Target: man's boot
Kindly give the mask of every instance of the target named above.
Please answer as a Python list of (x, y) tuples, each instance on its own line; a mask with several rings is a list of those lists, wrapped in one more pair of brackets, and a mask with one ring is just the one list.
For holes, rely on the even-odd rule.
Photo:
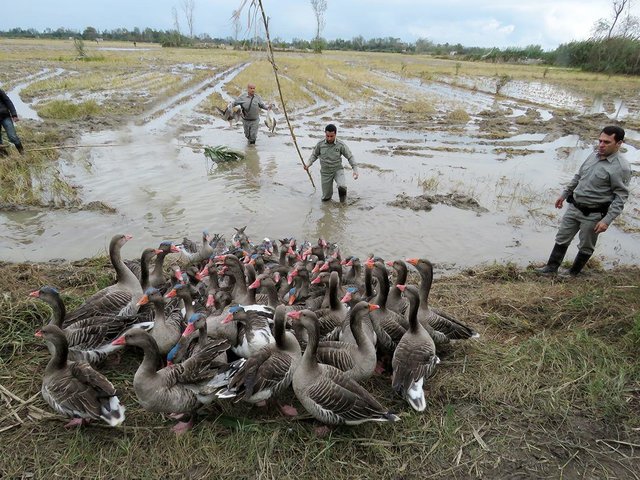
[(345, 187), (338, 187), (339, 201), (342, 203), (346, 202), (347, 192), (347, 188)]
[(15, 145), (18, 151), (21, 155), (24, 155), (24, 149), (23, 145), (19, 142), (15, 144)]
[(578, 275), (591, 257), (591, 255), (583, 252), (578, 252), (574, 260), (573, 264), (567, 272), (568, 275), (574, 277)]
[(536, 269), (536, 273), (544, 275), (549, 275), (557, 273), (558, 269), (562, 262), (567, 251), (569, 245), (561, 245), (556, 243), (554, 246), (547, 263), (543, 268)]

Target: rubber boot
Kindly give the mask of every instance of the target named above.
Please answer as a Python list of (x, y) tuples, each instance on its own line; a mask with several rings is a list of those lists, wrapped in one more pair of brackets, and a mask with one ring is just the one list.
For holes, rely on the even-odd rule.
[(561, 245), (556, 243), (554, 246), (547, 263), (543, 268), (536, 269), (536, 273), (543, 275), (551, 275), (557, 273), (558, 269), (562, 262), (567, 251), (569, 245)]
[(24, 148), (20, 141), (19, 142), (15, 144), (15, 145), (18, 151), (21, 155), (24, 155)]
[(339, 200), (341, 203), (345, 203), (346, 202), (347, 192), (347, 188), (345, 187), (338, 187)]
[(578, 275), (582, 270), (592, 255), (582, 252), (578, 252), (571, 267), (567, 272), (568, 275), (574, 277)]

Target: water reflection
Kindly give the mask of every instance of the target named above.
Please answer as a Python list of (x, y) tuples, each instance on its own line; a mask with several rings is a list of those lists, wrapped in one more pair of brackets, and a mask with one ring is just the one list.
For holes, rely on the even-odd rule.
[(230, 161), (226, 162), (213, 162), (209, 172), (212, 177), (216, 177), (224, 179), (227, 183), (227, 187), (231, 190), (247, 193), (259, 191), (261, 183), (260, 181), (262, 172), (260, 161), (260, 156), (258, 150), (254, 147), (247, 146), (244, 152), (245, 158), (241, 160)]
[(317, 224), (317, 235), (329, 241), (340, 243), (344, 243), (344, 239), (348, 234), (347, 230), (348, 226), (347, 211), (350, 207), (346, 204), (342, 204), (338, 202), (330, 201), (321, 203), (319, 207), (321, 214)]

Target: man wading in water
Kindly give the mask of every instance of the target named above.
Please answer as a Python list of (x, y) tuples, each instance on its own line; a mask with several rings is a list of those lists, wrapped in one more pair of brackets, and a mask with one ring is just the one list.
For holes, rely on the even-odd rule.
[(358, 179), (358, 174), (357, 165), (351, 152), (345, 143), (340, 140), (336, 139), (337, 129), (335, 125), (330, 124), (325, 127), (325, 139), (317, 143), (304, 169), (308, 171), (312, 164), (319, 158), (321, 167), (322, 201), (329, 201), (332, 197), (334, 180), (338, 188), (340, 202), (344, 203), (346, 200), (347, 190), (342, 159), (343, 155), (347, 159), (353, 170), (352, 174), (354, 179)]
[(256, 86), (250, 82), (247, 86), (247, 92), (239, 97), (233, 102), (233, 106), (241, 106), (242, 110), (242, 117), (245, 137), (247, 138), (250, 144), (255, 144), (259, 126), (260, 109), (270, 110), (272, 106), (267, 106), (263, 101), (261, 97), (255, 93)]

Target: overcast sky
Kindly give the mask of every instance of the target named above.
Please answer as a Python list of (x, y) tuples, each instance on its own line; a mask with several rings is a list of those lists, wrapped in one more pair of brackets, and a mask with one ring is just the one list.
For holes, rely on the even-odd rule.
[[(612, 0), (365, 0), (327, 0), (326, 23), (322, 36), (328, 39), (350, 39), (359, 35), (367, 39), (377, 37), (396, 37), (412, 42), (419, 38), (426, 38), (436, 43), (460, 43), (466, 46), (501, 47), (521, 47), (532, 44), (541, 45), (545, 50), (555, 49), (559, 44), (588, 38), (594, 24), (599, 18), (611, 16)], [(172, 6), (179, 12), (182, 32), (187, 30), (181, 0), (23, 0), (9, 3), (0, 16), (0, 30), (7, 30), (14, 27), (43, 29), (64, 27), (81, 31), (89, 25), (100, 31), (121, 28), (151, 28), (163, 30), (173, 29)], [(271, 37), (311, 39), (315, 33), (315, 19), (309, 0), (262, 0), (270, 21)], [(235, 36), (230, 14), (241, 5), (241, 0), (195, 0), (194, 33), (199, 34), (206, 33), (213, 37)], [(633, 15), (639, 15), (640, 2), (635, 3)], [(252, 33), (244, 28), (240, 37), (251, 37)], [(241, 24), (246, 27), (246, 13)]]

